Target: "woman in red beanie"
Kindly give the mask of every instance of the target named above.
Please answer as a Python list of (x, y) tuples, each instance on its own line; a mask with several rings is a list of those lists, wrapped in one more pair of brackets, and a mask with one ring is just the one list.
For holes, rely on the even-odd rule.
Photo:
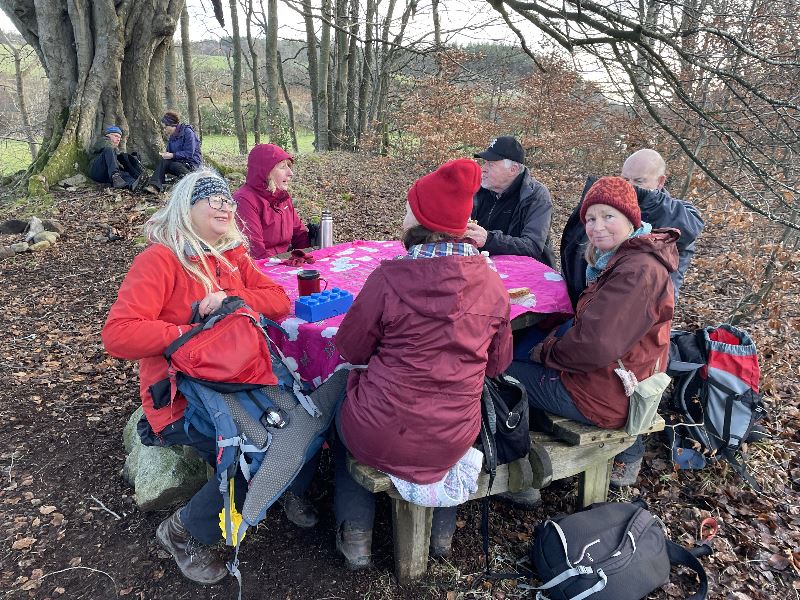
[[(481, 170), (473, 160), (460, 159), (449, 162), (414, 183), (408, 193), (403, 240), (409, 253), (395, 260), (385, 261), (370, 275), (336, 334), (336, 345), (342, 356), (355, 365), (367, 365), (350, 373), (346, 397), (336, 421), (341, 443), (336, 444), (335, 509), (338, 529), (336, 544), (352, 570), (370, 565), (374, 496), (353, 480), (347, 471), (345, 446), (356, 459), (413, 486), (437, 485), (469, 451), (479, 432), (483, 378), (501, 373), (511, 361), (512, 351), (508, 296), (499, 278), (472, 244), (463, 239), (474, 195), (480, 184)], [(430, 548), (435, 557), (449, 554), (457, 510), (453, 507), (435, 509)]]
[(310, 244), (308, 227), (304, 225), (294, 207), (292, 199), (287, 191), (289, 183), (293, 175), (292, 168), (294, 157), (278, 146), (271, 144), (260, 144), (253, 147), (248, 156), (248, 162), (246, 183), (232, 195), (238, 204), (237, 219), (249, 242), (251, 256), (256, 259), (261, 259), (285, 252), (291, 248), (296, 249), (308, 248)]
[[(581, 422), (609, 429), (621, 429), (627, 421), (629, 401), (623, 382), (614, 369), (620, 369), (620, 362), (640, 381), (667, 367), (671, 323), (674, 309), (673, 288), (670, 275), (678, 266), (677, 240), (680, 234), (677, 229), (654, 230), (642, 220), (635, 189), (622, 177), (602, 177), (587, 192), (580, 210), (580, 217), (585, 226), (589, 242), (586, 249), (587, 269), (587, 287), (578, 300), (573, 326), (560, 335), (553, 333), (531, 350), (530, 361), (514, 361), (508, 371), (525, 385), (531, 407), (544, 410)], [(631, 485), (636, 479), (645, 448), (640, 439), (625, 454), (627, 461), (615, 467), (616, 478), (612, 478), (612, 485)]]

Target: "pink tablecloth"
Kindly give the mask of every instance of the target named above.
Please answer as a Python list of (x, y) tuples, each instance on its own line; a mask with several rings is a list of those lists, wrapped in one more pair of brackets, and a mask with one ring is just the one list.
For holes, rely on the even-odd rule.
[[(280, 323), (289, 334), (288, 338), (280, 334), (272, 337), (289, 360), (295, 361), (297, 370), (303, 379), (317, 385), (329, 375), (343, 362), (335, 346), (335, 335), (344, 316), (339, 316), (317, 322), (310, 323), (291, 315)], [(530, 288), (532, 294), (512, 303), (510, 312), (512, 319), (526, 312), (571, 314), (572, 310), (565, 284), (560, 275), (548, 267), (528, 257), (501, 255), (492, 258), (507, 289), (522, 287)], [(353, 241), (312, 252), (317, 261), (306, 268), (318, 270), (330, 287), (339, 287), (357, 295), (366, 279), (382, 260), (389, 260), (406, 253), (399, 241)], [(273, 258), (257, 261), (260, 270), (284, 287), (293, 304), (298, 295), (296, 274), (302, 269), (281, 264), (281, 260)]]

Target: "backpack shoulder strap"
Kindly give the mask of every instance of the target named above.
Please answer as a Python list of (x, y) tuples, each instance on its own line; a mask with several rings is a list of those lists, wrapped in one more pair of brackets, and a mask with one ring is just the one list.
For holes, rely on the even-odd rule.
[(702, 564), (689, 550), (670, 540), (665, 538), (666, 546), (669, 559), (671, 564), (685, 566), (693, 570), (697, 575), (700, 581), (700, 589), (695, 593), (684, 600), (705, 600), (708, 592), (708, 581), (706, 572)]

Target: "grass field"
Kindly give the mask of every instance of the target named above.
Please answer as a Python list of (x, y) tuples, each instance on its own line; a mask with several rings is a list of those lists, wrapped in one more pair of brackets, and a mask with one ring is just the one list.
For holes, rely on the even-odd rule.
[[(8, 140), (0, 140), (0, 176), (6, 176), (14, 173), (29, 166), (31, 159), (27, 144), (25, 142)], [(235, 136), (229, 135), (222, 135), (208, 134), (203, 136), (202, 147), (204, 152), (219, 154), (238, 154), (238, 144)], [(299, 154), (313, 152), (313, 133), (308, 131), (299, 131), (298, 136)], [(252, 136), (248, 140), (248, 149), (254, 144)], [(262, 136), (262, 140), (267, 139)], [(290, 148), (286, 149), (291, 152)]]
[(0, 176), (10, 175), (20, 170), (28, 167), (31, 161), (31, 158), (27, 143), (21, 141), (5, 140), (0, 140)]
[[(208, 152), (224, 154), (238, 154), (238, 145), (236, 137), (232, 135), (208, 134), (203, 136), (202, 145), (203, 152)], [(313, 132), (304, 130), (300, 130), (297, 134), (299, 154), (313, 152)], [(254, 145), (252, 134), (248, 138), (248, 149)], [(262, 144), (267, 141), (267, 137), (262, 135)], [(291, 152), (291, 147), (286, 150)]]

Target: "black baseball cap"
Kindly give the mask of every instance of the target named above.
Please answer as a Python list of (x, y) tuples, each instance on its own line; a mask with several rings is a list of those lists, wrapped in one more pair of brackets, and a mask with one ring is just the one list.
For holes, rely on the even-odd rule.
[(518, 163), (524, 163), (525, 153), (523, 148), (517, 139), (512, 136), (504, 136), (494, 139), (485, 151), (474, 154), (474, 158), (482, 158), (489, 161), (496, 161), (504, 159), (509, 159)]

